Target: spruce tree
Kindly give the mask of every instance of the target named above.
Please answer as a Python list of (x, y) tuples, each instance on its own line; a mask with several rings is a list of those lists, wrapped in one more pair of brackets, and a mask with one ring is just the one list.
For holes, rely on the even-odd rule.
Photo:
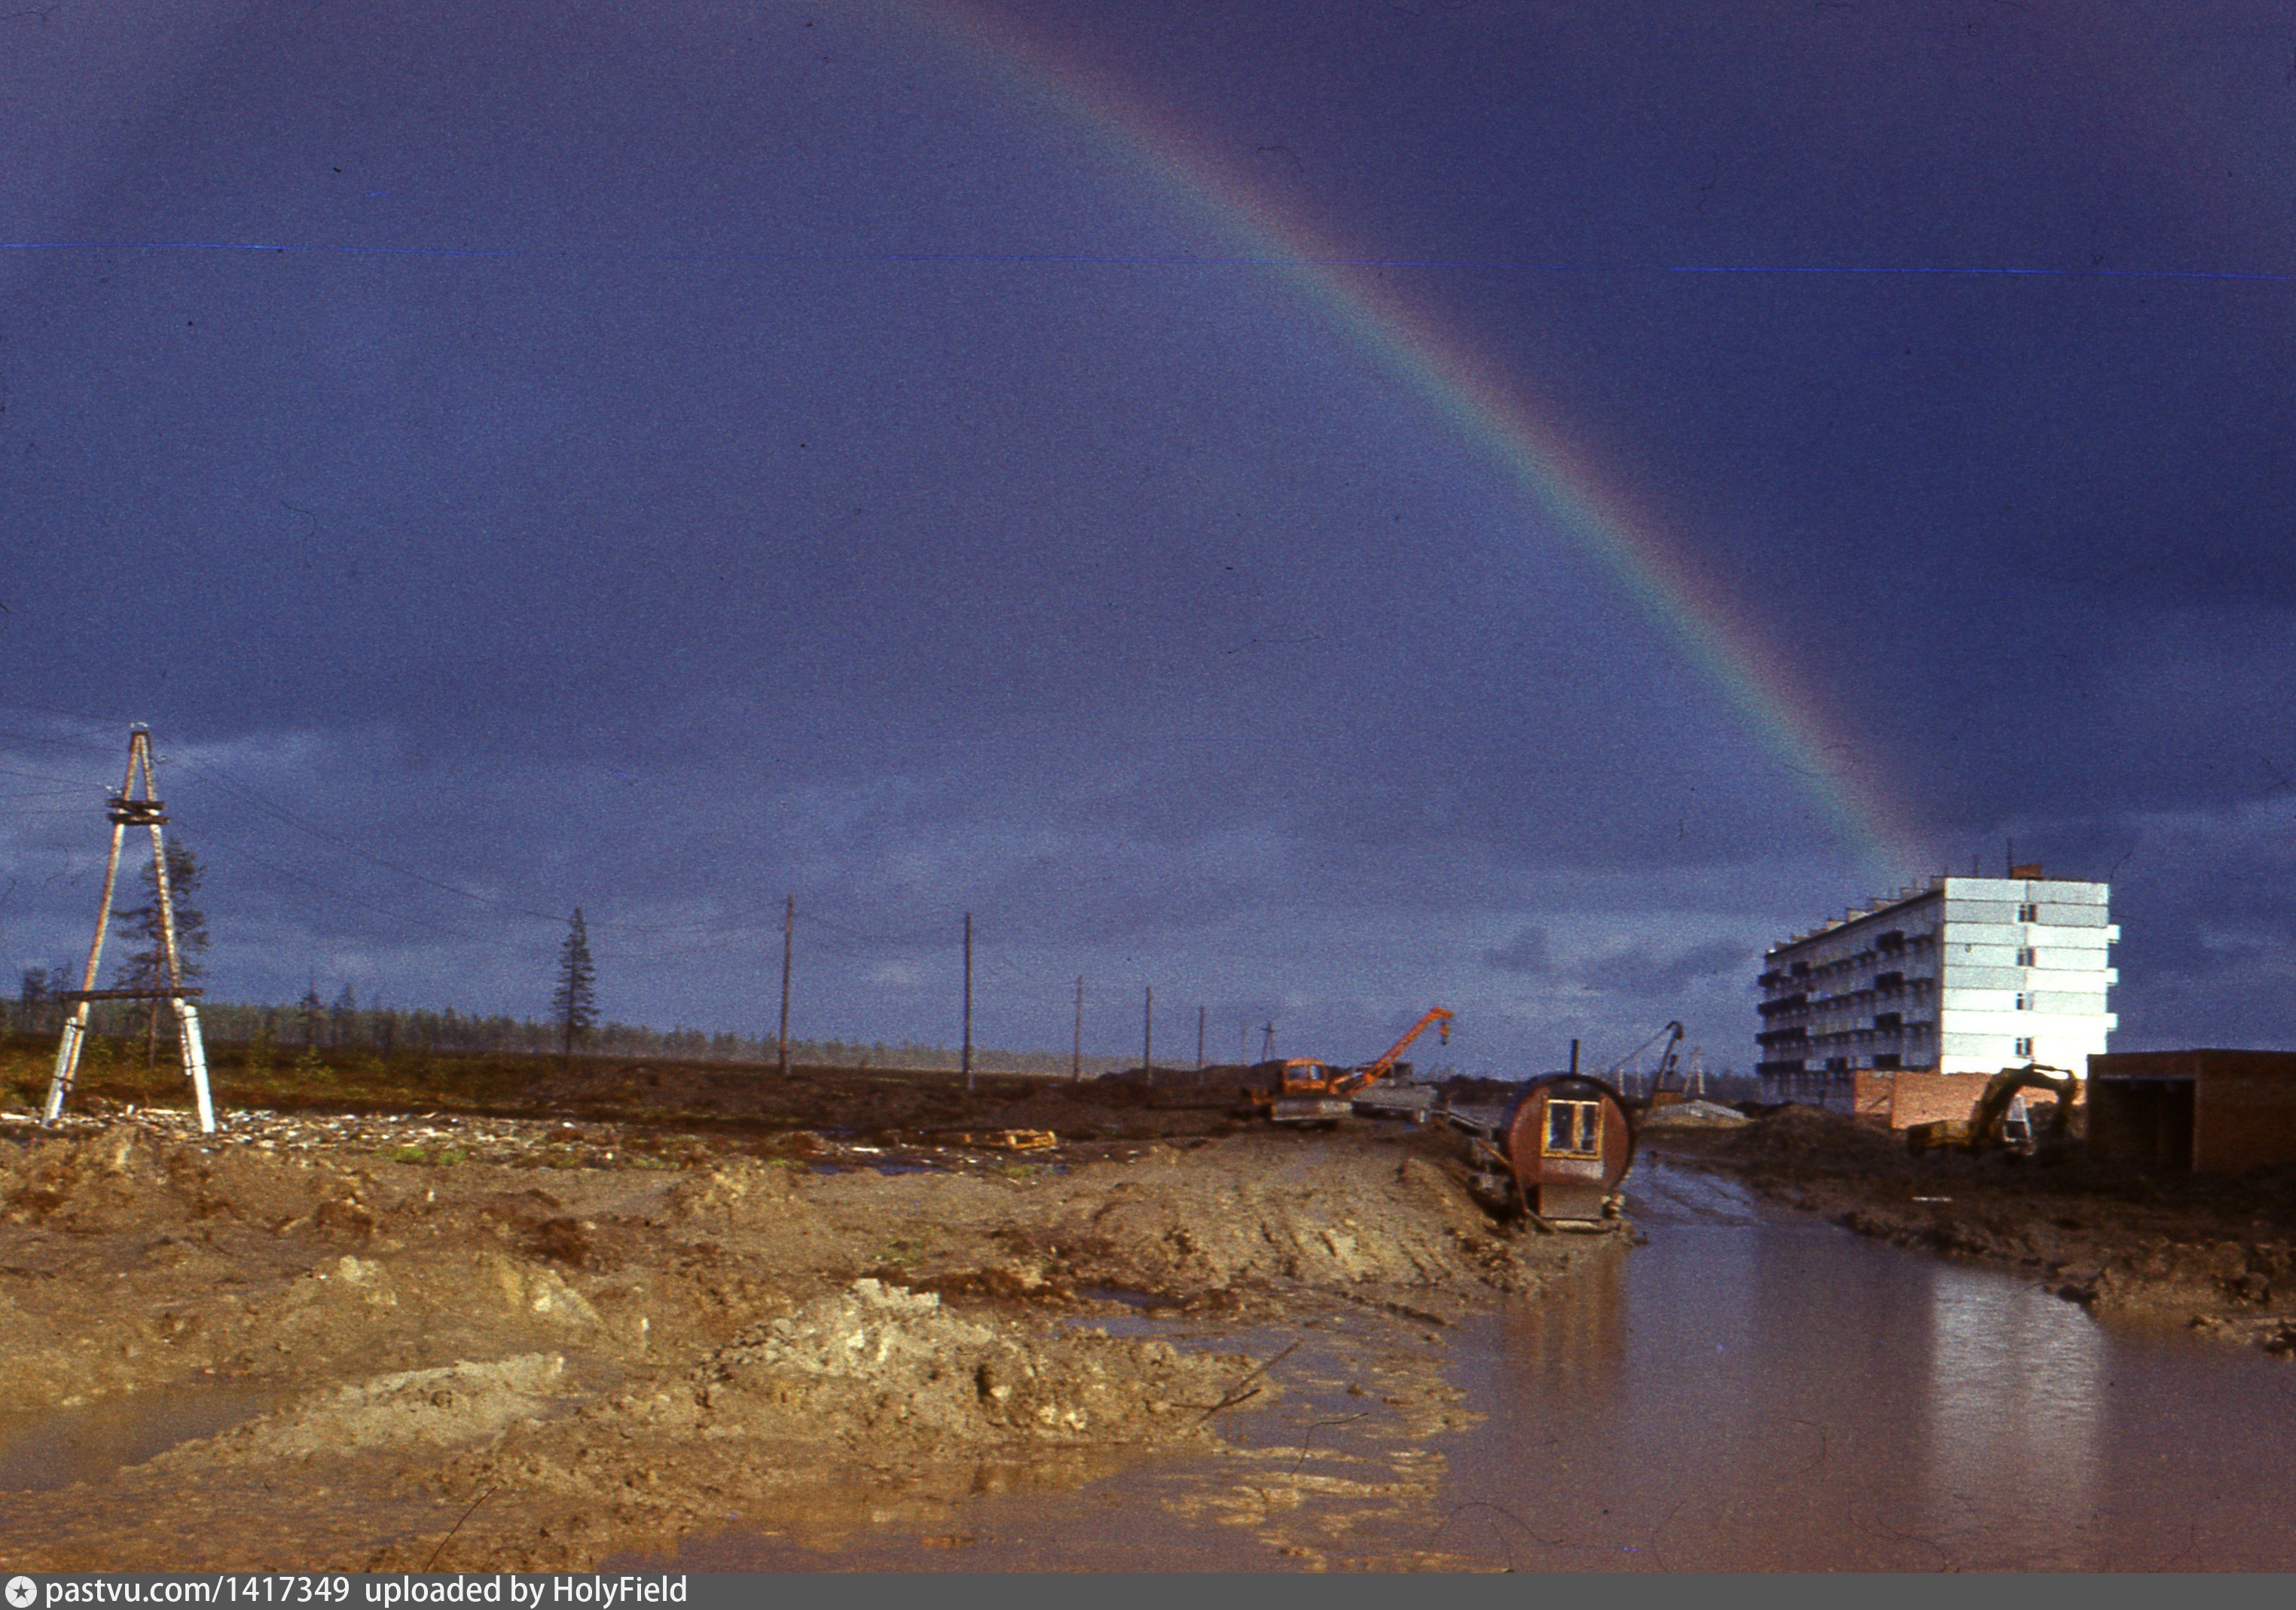
[(316, 989), (315, 975), (298, 1006), (301, 1020), (303, 1045), (315, 1052), (320, 1039), (324, 1010), (324, 1003)]
[[(156, 867), (147, 861), (141, 871), (147, 895), (144, 905), (118, 912), (113, 919), (125, 939), (136, 945), (115, 971), (115, 987), (154, 990), (169, 987)], [(205, 974), (200, 957), (209, 943), (205, 913), (193, 902), (203, 881), (205, 868), (189, 845), (179, 839), (166, 845), (165, 855), (176, 943), (179, 984), (188, 986)], [(147, 1066), (155, 1062), (161, 1001), (155, 998), (147, 1003)]]
[(595, 1021), (594, 993), (594, 970), (586, 941), (586, 931), (581, 908), (575, 908), (562, 948), (556, 987), (552, 997), (553, 1010), (561, 1032), (562, 1055), (569, 1062), (577, 1039), (586, 1039)]

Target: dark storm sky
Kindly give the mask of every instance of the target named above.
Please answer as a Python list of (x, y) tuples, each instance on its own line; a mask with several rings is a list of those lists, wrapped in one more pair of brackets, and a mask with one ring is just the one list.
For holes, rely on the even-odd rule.
[[(1677, 1014), (1718, 1064), (1751, 1060), (1748, 980), (1759, 947), (1889, 883), (2005, 851), (2116, 883), (2122, 1045), (2296, 1043), (2291, 513), (2296, 486), (2296, 25), (2281, 5), (1384, 4), (1004, 4), (980, 14), (1121, 93), (1244, 182), (1254, 203), (1365, 258), (1487, 266), (1387, 269), (1382, 284), (1562, 423), (1608, 479), (1655, 509), (1909, 824), (1879, 865), (1828, 824), (1812, 788), (1556, 520), (1206, 207), (1062, 99), (906, 4), (187, 4), (132, 17), (59, 0), (1, 19), (0, 459), (0, 964), (55, 964), (83, 945), (124, 721), (152, 723), (180, 828), (208, 858), (217, 995), (288, 999), (308, 979), (397, 1002), (538, 1013), (565, 911), (588, 912), (610, 1015), (754, 1031), (769, 1017), (783, 893), (800, 899), (800, 1032), (952, 1039), (960, 914), (977, 914), (985, 1040), (1062, 1045), (1075, 976), (1090, 977), (1095, 1048), (1134, 1046), (1146, 983), (1168, 1047), (1275, 1018), (1283, 1050), (1366, 1056), (1429, 1004), (1458, 1010), (1463, 1067), (1543, 1064), (1575, 1033), (1613, 1053)], [(2057, 269), (2014, 275), (1806, 271)]]

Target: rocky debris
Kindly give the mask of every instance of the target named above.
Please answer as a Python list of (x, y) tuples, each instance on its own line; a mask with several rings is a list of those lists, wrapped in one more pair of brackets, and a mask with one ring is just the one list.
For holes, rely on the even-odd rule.
[(701, 1403), (714, 1414), (754, 1415), (761, 1404), (850, 1439), (899, 1435), (935, 1444), (1019, 1438), (1133, 1442), (1197, 1432), (1242, 1361), (1182, 1353), (1163, 1341), (1119, 1342), (1101, 1335), (1027, 1334), (1009, 1322), (968, 1320), (943, 1308), (939, 1296), (863, 1277), (844, 1291), (816, 1299), (793, 1314), (750, 1327), (715, 1352), (697, 1374)]
[(344, 1457), (379, 1450), (440, 1448), (497, 1441), (512, 1425), (533, 1425), (559, 1404), (565, 1368), (562, 1355), (527, 1354), (488, 1362), (459, 1361), (448, 1367), (390, 1374), (339, 1388), (260, 1417), (205, 1442), (183, 1446), (160, 1457), (162, 1466), (184, 1468), (275, 1460), (307, 1461), (317, 1457)]
[(287, 1114), (262, 1109), (217, 1111), (216, 1134), (203, 1133), (193, 1113), (174, 1108), (129, 1106), (112, 1113), (68, 1112), (51, 1126), (30, 1113), (0, 1113), (0, 1136), (74, 1138), (131, 1129), (218, 1155), (240, 1150), (297, 1153), (321, 1151), (372, 1153), (410, 1162), (536, 1162), (546, 1166), (607, 1166), (625, 1140), (619, 1125), (484, 1117), (451, 1113)]

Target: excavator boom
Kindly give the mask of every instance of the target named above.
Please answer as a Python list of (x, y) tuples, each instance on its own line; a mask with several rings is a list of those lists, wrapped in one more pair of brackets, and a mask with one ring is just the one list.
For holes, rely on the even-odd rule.
[(2013, 1099), (2028, 1089), (2055, 1097), (2048, 1141), (2062, 1142), (2079, 1086), (2078, 1077), (2069, 1071), (2036, 1064), (2003, 1069), (1989, 1080), (1966, 1120), (1941, 1120), (1910, 1126), (1906, 1132), (1907, 1146), (1917, 1155), (1933, 1150), (1979, 1151), (2003, 1148), (2018, 1149), (2004, 1133), (2004, 1121)]

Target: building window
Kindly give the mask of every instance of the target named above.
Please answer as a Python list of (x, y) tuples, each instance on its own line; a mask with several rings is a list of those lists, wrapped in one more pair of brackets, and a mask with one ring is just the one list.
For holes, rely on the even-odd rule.
[(2033, 947), (2021, 947), (2017, 951), (2017, 965), (2021, 967), (2031, 967), (2035, 965), (2035, 951)]
[(2036, 923), (2039, 921), (2038, 903), (2029, 902), (2020, 905), (2018, 919), (2021, 923)]
[(2021, 1037), (2014, 1039), (2014, 1053), (2016, 1056), (2030, 1059), (2034, 1054), (2034, 1039), (2029, 1037)]
[(1601, 1102), (1549, 1100), (1546, 1109), (1546, 1134), (1542, 1150), (1545, 1156), (1599, 1157), (1601, 1150), (1602, 1109)]
[(2015, 997), (2014, 1009), (2021, 1012), (2032, 1010), (2032, 995), (2029, 992), (2018, 992)]

